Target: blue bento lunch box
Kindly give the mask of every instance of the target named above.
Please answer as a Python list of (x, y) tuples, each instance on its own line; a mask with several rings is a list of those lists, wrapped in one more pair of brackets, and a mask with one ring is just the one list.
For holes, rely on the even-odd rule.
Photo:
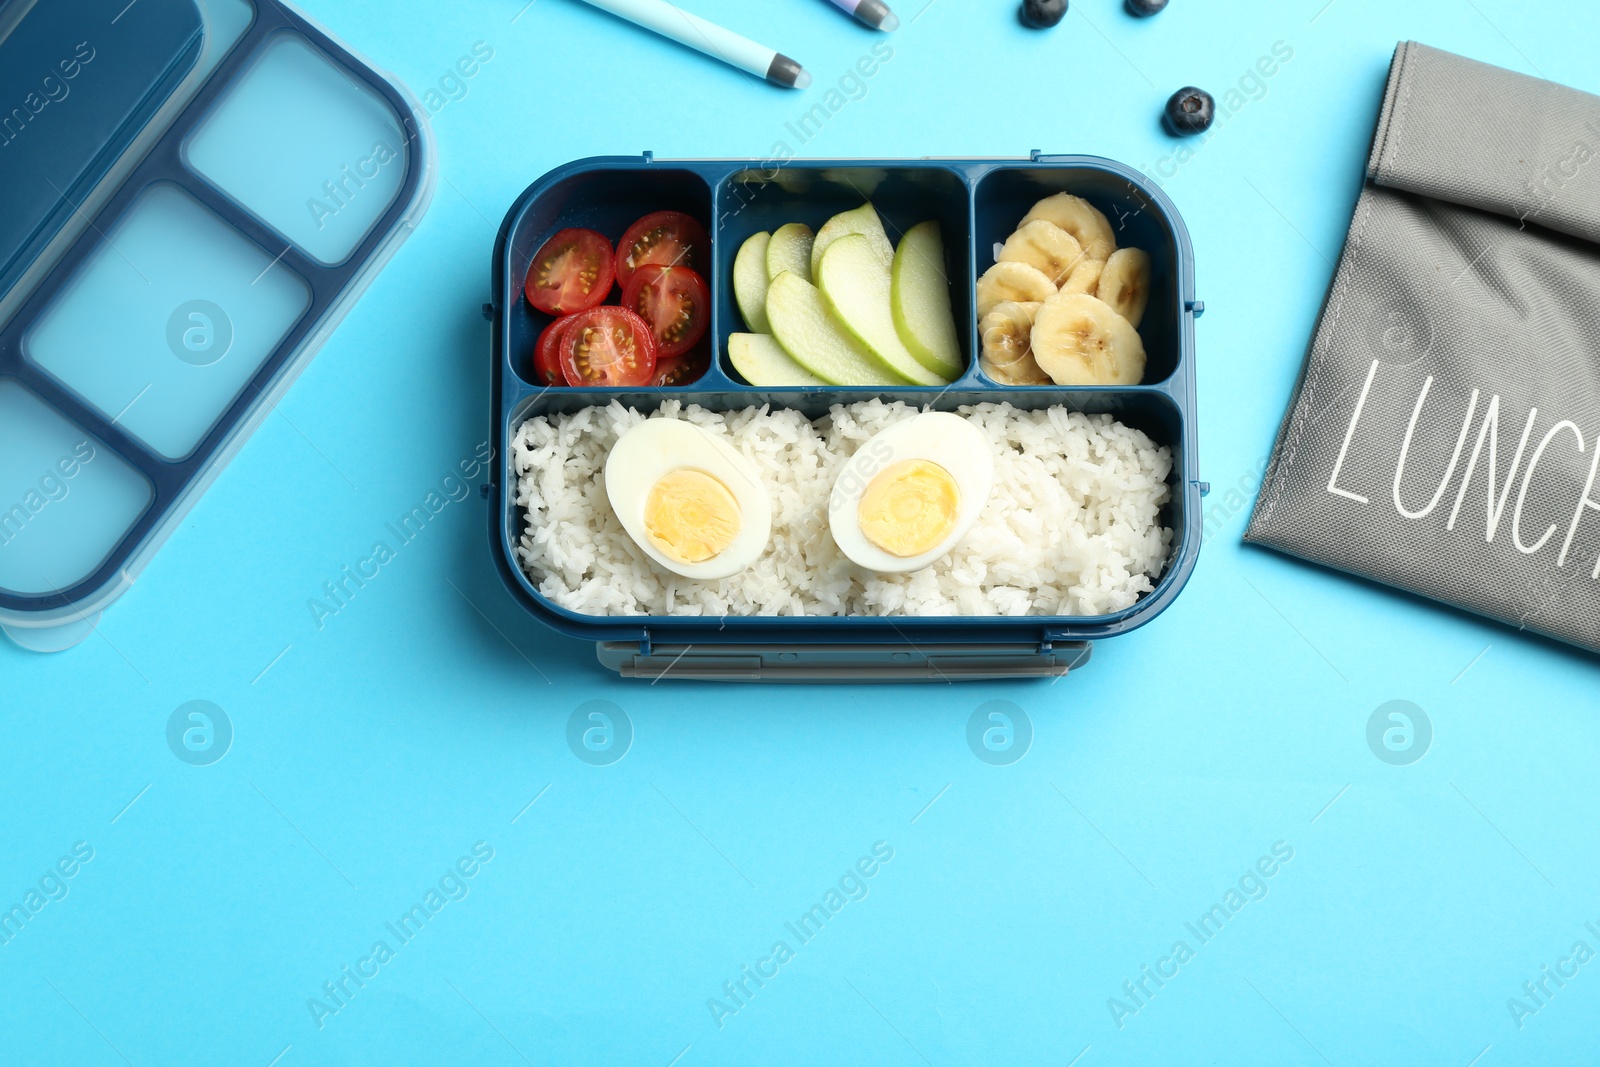
[(425, 113), (397, 81), (373, 67), (296, 10), (274, 0), (0, 0), (0, 434), (0, 626), (18, 645), (55, 652), (86, 638), (106, 606), (120, 596), (261, 421), (421, 217), (433, 192), (434, 152)]
[[(779, 165), (753, 160), (656, 160), (653, 156), (581, 159), (546, 174), (523, 193), (505, 216), (493, 254), (493, 302), (484, 308), (493, 325), (492, 439), (499, 454), (488, 487), (491, 552), (509, 593), (538, 620), (564, 634), (594, 641), (602, 664), (628, 677), (790, 681), (966, 680), (1007, 677), (1057, 677), (1088, 661), (1091, 641), (1123, 634), (1151, 620), (1176, 598), (1197, 562), (1202, 524), (1197, 452), (1194, 321), (1204, 309), (1193, 297), (1193, 252), (1184, 224), (1168, 198), (1132, 168), (1101, 158), (1036, 153), (1021, 159), (793, 160)], [(1171, 495), (1162, 520), (1175, 532), (1169, 561), (1151, 591), (1126, 610), (1093, 617), (755, 616), (593, 616), (565, 610), (538, 593), (514, 554), (527, 517), (516, 503), (509, 445), (525, 419), (618, 401), (647, 412), (669, 397), (717, 411), (762, 405), (797, 409), (815, 419), (831, 406), (875, 397), (943, 410), (1001, 399), (1023, 409), (1062, 404), (1087, 413), (1109, 413), (1172, 449)], [(938, 219), (945, 237), (946, 267), (967, 369), (951, 386), (878, 389), (827, 387), (754, 388), (740, 379), (728, 359), (728, 337), (744, 329), (731, 286), (733, 257), (747, 236), (797, 220), (813, 226), (870, 198), (893, 234), (926, 219)], [(535, 339), (550, 319), (522, 299), (522, 284), (535, 251), (559, 228), (587, 226), (614, 239), (648, 211), (682, 210), (709, 225), (712, 359), (709, 371), (691, 384), (658, 388), (541, 388), (531, 368)], [(1014, 387), (994, 383), (978, 368), (974, 283), (1033, 202), (1063, 190), (1094, 202), (1117, 230), (1118, 244), (1146, 249), (1152, 260), (1151, 298), (1140, 329), (1148, 355), (1145, 383), (1130, 387)]]

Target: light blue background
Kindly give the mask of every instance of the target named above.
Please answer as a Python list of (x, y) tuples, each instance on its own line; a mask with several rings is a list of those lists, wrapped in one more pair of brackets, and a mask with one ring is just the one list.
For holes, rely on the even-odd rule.
[[(1202, 473), (1212, 484), (1208, 544), (1183, 598), (1150, 626), (1100, 647), (1090, 668), (1058, 684), (791, 689), (624, 683), (600, 672), (588, 646), (544, 632), (504, 594), (489, 562), (483, 501), (455, 502), (320, 631), (305, 603), (478, 447), (488, 427), (488, 277), (495, 226), (523, 186), (562, 161), (603, 152), (758, 157), (877, 39), (819, 0), (694, 0), (694, 9), (793, 53), (818, 77), (807, 95), (774, 90), (566, 0), (437, 2), (314, 2), (312, 14), (422, 94), (481, 39), (495, 56), (434, 119), (443, 170), (431, 212), (272, 416), (86, 645), (52, 658), (1, 645), (0, 903), (10, 904), (78, 840), (96, 854), (0, 954), (0, 1062), (96, 1064), (612, 1063), (667, 1064), (1581, 1064), (1600, 1052), (1600, 961), (1591, 962), (1519, 1029), (1505, 1003), (1600, 922), (1595, 658), (1239, 544), (1254, 490), (1350, 216), (1391, 47), (1405, 37), (1596, 91), (1600, 30), (1581, 5), (1487, 0), (1179, 1), (1151, 22), (1128, 19), (1114, 0), (1079, 0), (1054, 32), (1023, 32), (1008, 0), (903, 0), (894, 57), (802, 152), (830, 156), (1101, 154), (1153, 169), (1176, 147), (1155, 125), (1165, 96), (1188, 82), (1222, 93), (1281, 39), (1295, 56), (1165, 183), (1193, 233), (1206, 317), (1198, 324)], [(719, 1030), (706, 1004), (880, 839), (895, 849), (868, 887)], [(495, 857), (320, 1030), (306, 1002), (375, 941), (479, 840)], [(1035, 726), (1031, 752), (1008, 768), (980, 763), (964, 742), (968, 715), (995, 697), (1020, 704)], [(191, 699), (214, 700), (234, 722), (232, 751), (208, 768), (180, 763), (164, 740), (168, 715)], [(611, 699), (632, 718), (632, 751), (607, 768), (579, 762), (564, 741), (568, 714), (590, 699)], [(1364, 739), (1368, 715), (1391, 698), (1415, 701), (1433, 721), (1432, 749), (1411, 767), (1380, 763)], [(1295, 855), (1209, 945), (1185, 928), (1280, 840)], [(1196, 955), (1119, 1030), (1106, 1002), (1183, 937)]]

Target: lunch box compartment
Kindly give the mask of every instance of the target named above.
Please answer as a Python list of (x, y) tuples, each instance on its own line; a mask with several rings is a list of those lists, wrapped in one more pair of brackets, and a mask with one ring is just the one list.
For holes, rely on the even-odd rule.
[[(242, 207), (326, 266), (344, 262), (397, 198), (407, 172), (408, 140), (399, 116), (376, 92), (347, 75), (337, 62), (299, 36), (285, 33), (272, 37), (189, 138), (182, 151), (186, 164)], [(258, 165), (263, 156), (276, 161), (270, 169)], [(318, 116), (315, 124), (303, 121), (307, 113)]]
[(97, 570), (145, 512), (154, 494), (150, 481), (109, 447), (17, 382), (0, 377), (0, 591), (22, 596), (38, 596), (72, 586)]
[(795, 164), (778, 167), (743, 169), (731, 175), (719, 186), (717, 231), (720, 252), (713, 291), (718, 313), (715, 322), (718, 359), (724, 374), (738, 386), (746, 385), (728, 361), (728, 338), (734, 333), (749, 331), (735, 300), (732, 278), (733, 261), (745, 240), (758, 232), (772, 232), (789, 223), (803, 223), (817, 233), (829, 218), (871, 201), (877, 209), (891, 244), (896, 247), (906, 230), (928, 220), (939, 222), (945, 250), (945, 271), (951, 285), (952, 306), (967, 369), (973, 365), (972, 331), (960, 327), (972, 317), (973, 287), (968, 251), (970, 219), (968, 187), (962, 174), (951, 168), (929, 165), (815, 167)]
[(1109, 220), (1119, 248), (1130, 247), (1144, 250), (1151, 259), (1151, 290), (1148, 306), (1138, 327), (1148, 360), (1142, 384), (1160, 384), (1176, 373), (1182, 353), (1181, 322), (1184, 309), (1179, 293), (1179, 250), (1172, 220), (1136, 181), (1097, 167), (1058, 166), (1044, 168), (1022, 167), (993, 170), (978, 181), (974, 196), (974, 232), (975, 270), (980, 276), (995, 263), (997, 246), (1003, 245), (1035, 203), (1056, 193), (1067, 192), (1091, 201)]
[(306, 310), (312, 293), (304, 280), (171, 182), (158, 182), (147, 188), (107, 233), (107, 240), (86, 259), (22, 340), (27, 358), (168, 460), (187, 458)]
[[(1183, 444), (1185, 419), (1178, 405), (1163, 392), (1140, 389), (1106, 389), (1065, 397), (1059, 389), (1044, 387), (1010, 389), (1001, 395), (993, 388), (950, 388), (931, 396), (910, 386), (900, 390), (834, 389), (790, 392), (770, 400), (733, 391), (681, 390), (614, 390), (599, 398), (590, 390), (548, 389), (526, 397), (510, 411), (500, 431), (511, 441), (519, 427), (531, 417), (570, 413), (612, 401), (648, 414), (669, 400), (720, 412), (756, 406), (761, 402), (799, 411), (812, 421), (827, 415), (831, 407), (879, 399), (946, 411), (983, 403), (1008, 403), (1025, 411), (1060, 405), (1088, 415), (1109, 414), (1124, 425), (1145, 432), (1156, 446), (1169, 448), (1174, 461), (1167, 481), (1172, 490), (1159, 521), (1174, 531), (1173, 549), (1165, 570), (1152, 581), (1157, 590), (1144, 596), (1155, 596), (1170, 574), (1181, 549), (1189, 503), (1182, 488), (1195, 474), (1187, 469)], [(522, 509), (514, 505), (503, 512), (506, 542), (515, 546), (526, 527)], [(550, 605), (551, 609), (577, 620), (617, 620), (616, 616), (586, 616)], [(538, 597), (530, 578), (519, 567), (516, 573), (527, 594)], [(658, 625), (689, 617), (640, 617)], [(506, 472), (514, 492), (515, 471)], [(924, 620), (896, 618), (896, 622), (919, 622)], [(756, 622), (767, 617), (751, 617), (741, 622)], [(1139, 610), (1139, 604), (1117, 615)], [(1086, 622), (1097, 617), (1075, 617)]]
[[(495, 248), (492, 320), (494, 433), (499, 457), (489, 483), (491, 550), (506, 587), (530, 614), (559, 632), (596, 641), (600, 662), (628, 676), (784, 680), (892, 680), (1059, 676), (1087, 660), (1090, 641), (1125, 633), (1157, 616), (1176, 597), (1191, 573), (1200, 549), (1201, 520), (1193, 365), (1195, 302), (1192, 253), (1184, 226), (1168, 199), (1134, 170), (1107, 160), (1077, 156), (995, 160), (797, 161), (780, 166), (752, 160), (657, 160), (649, 155), (597, 158), (568, 163), (531, 185), (508, 211)], [(594, 616), (561, 609), (539, 593), (515, 554), (527, 520), (518, 504), (510, 443), (526, 419), (615, 402), (647, 413), (669, 399), (722, 412), (767, 404), (821, 418), (834, 406), (878, 399), (948, 412), (972, 404), (1008, 402), (1028, 411), (1051, 406), (1114, 417), (1172, 451), (1171, 493), (1160, 520), (1174, 532), (1168, 559), (1152, 590), (1123, 611), (1101, 616), (737, 616)], [(968, 367), (949, 387), (754, 387), (740, 380), (728, 362), (728, 338), (746, 329), (732, 290), (732, 264), (745, 238), (796, 221), (818, 229), (829, 217), (872, 200), (893, 242), (911, 225), (934, 218), (942, 227), (954, 314)], [(533, 347), (548, 318), (530, 308), (520, 292), (533, 252), (558, 228), (587, 225), (613, 238), (647, 212), (670, 209), (713, 221), (710, 287), (715, 358), (702, 379), (673, 388), (540, 388), (532, 377)], [(1141, 247), (1152, 259), (1152, 297), (1140, 328), (1149, 357), (1145, 382), (1136, 386), (999, 386), (979, 371), (974, 282), (1035, 201), (1062, 190), (1086, 197), (1109, 217), (1120, 247)]]
[[(512, 372), (531, 387), (540, 388), (533, 369), (533, 350), (539, 334), (554, 318), (532, 307), (522, 295), (522, 285), (534, 257), (548, 239), (563, 228), (584, 228), (596, 231), (615, 244), (635, 221), (652, 212), (672, 210), (687, 214), (705, 226), (713, 241), (712, 256), (718, 251), (712, 225), (712, 191), (704, 177), (692, 171), (664, 165), (643, 170), (599, 170), (574, 174), (553, 183), (520, 219), (508, 245), (511, 259), (510, 275), (516, 279), (515, 292), (508, 294), (504, 304), (511, 336), (507, 348)], [(618, 294), (615, 288), (605, 303), (617, 303)]]

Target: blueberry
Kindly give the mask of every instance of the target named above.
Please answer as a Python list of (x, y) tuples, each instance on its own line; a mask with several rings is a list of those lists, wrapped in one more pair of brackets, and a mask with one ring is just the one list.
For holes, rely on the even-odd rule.
[(1020, 17), (1025, 26), (1038, 29), (1053, 27), (1061, 21), (1068, 9), (1068, 0), (1024, 0), (1020, 12)]
[(1196, 87), (1190, 86), (1179, 90), (1170, 97), (1164, 109), (1163, 124), (1169, 133), (1177, 136), (1201, 132), (1210, 127), (1214, 119), (1215, 103), (1210, 93)]
[(1159, 13), (1167, 6), (1168, 0), (1125, 0), (1125, 5), (1128, 12), (1137, 17), (1148, 17)]

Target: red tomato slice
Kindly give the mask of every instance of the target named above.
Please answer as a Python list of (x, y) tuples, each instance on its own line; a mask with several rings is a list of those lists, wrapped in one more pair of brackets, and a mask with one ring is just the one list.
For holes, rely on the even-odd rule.
[(637, 314), (650, 324), (657, 347), (658, 359), (672, 358), (687, 352), (704, 336), (709, 325), (710, 309), (709, 291), (701, 276), (688, 267), (665, 267), (652, 264), (640, 267), (632, 276), (624, 291), (621, 306)]
[(570, 228), (561, 230), (545, 242), (533, 259), (525, 281), (525, 295), (531, 305), (547, 314), (560, 315), (575, 313), (598, 305), (609, 295), (615, 276), (614, 254), (609, 241), (594, 230)]
[(554, 320), (546, 326), (537, 339), (534, 357), (534, 372), (539, 384), (546, 387), (567, 385), (560, 363), (559, 346), (564, 330), (574, 316), (565, 316)]
[(559, 346), (562, 371), (567, 382), (576, 386), (639, 386), (651, 382), (656, 368), (655, 344), (648, 324), (636, 314), (624, 308), (608, 306), (591, 309), (573, 317), (563, 332)]
[(651, 383), (654, 386), (670, 387), (689, 384), (697, 380), (706, 373), (710, 364), (710, 354), (708, 348), (667, 359), (658, 359), (656, 371)]
[(647, 264), (689, 267), (703, 272), (709, 268), (709, 239), (703, 226), (686, 214), (673, 211), (662, 211), (643, 216), (628, 229), (617, 245), (616, 270), (618, 283), (625, 287), (636, 271)]

